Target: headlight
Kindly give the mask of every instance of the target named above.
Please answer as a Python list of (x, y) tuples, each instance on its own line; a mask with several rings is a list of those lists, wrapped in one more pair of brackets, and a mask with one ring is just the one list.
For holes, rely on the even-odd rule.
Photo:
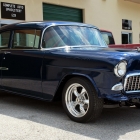
[(115, 72), (116, 76), (121, 77), (125, 75), (126, 74), (126, 70), (127, 62), (125, 61), (121, 61), (120, 63), (116, 65), (114, 69), (114, 74)]

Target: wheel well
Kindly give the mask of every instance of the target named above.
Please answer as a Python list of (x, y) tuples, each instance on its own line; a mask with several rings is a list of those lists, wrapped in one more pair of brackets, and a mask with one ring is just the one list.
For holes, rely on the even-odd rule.
[(90, 81), (91, 82), (87, 77), (80, 75), (69, 75), (65, 77), (61, 82), (57, 90), (53, 99), (53, 101), (61, 101), (62, 99), (62, 94), (63, 88), (69, 79), (70, 80), (72, 78), (77, 77), (81, 77), (86, 79)]

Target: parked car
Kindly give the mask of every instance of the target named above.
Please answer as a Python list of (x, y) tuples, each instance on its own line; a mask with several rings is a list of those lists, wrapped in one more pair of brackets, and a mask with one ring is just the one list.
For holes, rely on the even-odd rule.
[(137, 49), (139, 47), (140, 49), (140, 44), (115, 44), (115, 40), (111, 31), (104, 30), (100, 30), (103, 37), (105, 41), (110, 48), (118, 48), (131, 49)]
[(94, 26), (86, 24), (72, 22), (50, 21), (45, 21), (43, 22), (31, 22), (19, 23), (5, 26), (0, 29), (0, 62), (1, 78), (0, 89), (12, 93), (26, 96), (36, 98), (41, 100), (50, 101), (62, 100), (63, 106), (70, 119), (77, 122), (86, 122), (94, 120), (100, 116), (104, 104), (121, 104), (129, 106), (134, 105), (139, 108), (140, 104), (140, 54), (139, 50), (129, 51), (131, 50), (115, 49), (108, 48), (101, 35), (99, 29)]

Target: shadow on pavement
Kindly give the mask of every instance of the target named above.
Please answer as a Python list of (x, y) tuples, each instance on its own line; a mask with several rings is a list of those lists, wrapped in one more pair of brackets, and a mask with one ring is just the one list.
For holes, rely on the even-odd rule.
[(50, 103), (36, 100), (18, 96), (5, 93), (1, 95), (0, 96), (0, 114), (6, 115), (12, 117), (18, 118), (19, 119), (30, 120), (30, 121), (57, 128), (78, 134), (92, 138), (103, 140), (116, 140), (120, 138), (120, 136), (124, 135), (127, 133), (135, 131), (140, 129), (140, 110), (135, 108), (136, 107), (128, 107), (109, 109), (104, 109), (102, 114), (100, 118), (95, 122), (92, 122), (84, 124), (76, 123), (70, 120), (66, 115), (60, 102), (56, 102)]

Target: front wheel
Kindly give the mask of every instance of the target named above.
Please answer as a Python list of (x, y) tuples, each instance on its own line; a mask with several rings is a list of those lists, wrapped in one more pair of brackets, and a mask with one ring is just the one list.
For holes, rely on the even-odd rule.
[(103, 105), (103, 99), (99, 98), (98, 97), (96, 92), (93, 86), (87, 79), (83, 78), (71, 78), (66, 84), (63, 90), (62, 98), (63, 106), (67, 114), (71, 120), (78, 122), (83, 122), (81, 123), (87, 122), (93, 120), (94, 120), (99, 117), (102, 111)]

